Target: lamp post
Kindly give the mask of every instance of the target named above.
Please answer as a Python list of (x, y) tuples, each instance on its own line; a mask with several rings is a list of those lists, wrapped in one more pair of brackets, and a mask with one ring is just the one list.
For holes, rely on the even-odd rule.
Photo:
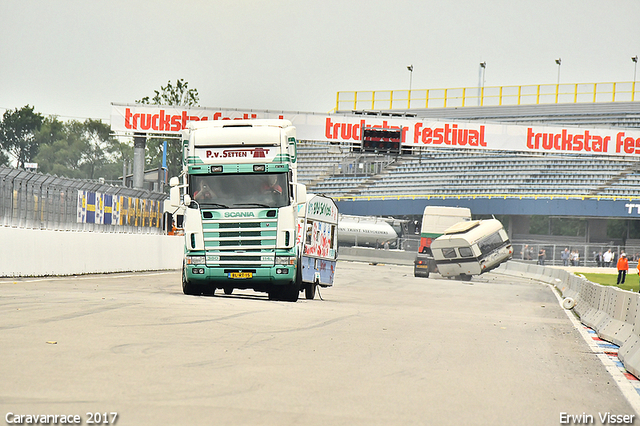
[(410, 81), (408, 95), (408, 103), (407, 108), (410, 108), (411, 96), (412, 85), (412, 81), (413, 65), (410, 65), (406, 67), (410, 73)]
[(555, 101), (557, 105), (558, 102), (559, 88), (560, 79), (560, 76), (561, 58), (559, 58), (555, 60), (555, 61), (558, 66), (557, 84), (556, 87), (556, 97)]
[(483, 104), (483, 89), (485, 80), (486, 66), (486, 62), (482, 62), (480, 63), (479, 72), (478, 94), (478, 106), (482, 106), (480, 105)]
[(636, 73), (637, 69), (638, 55), (635, 56), (631, 58), (634, 63), (634, 76), (632, 88), (632, 101), (634, 101), (635, 93)]

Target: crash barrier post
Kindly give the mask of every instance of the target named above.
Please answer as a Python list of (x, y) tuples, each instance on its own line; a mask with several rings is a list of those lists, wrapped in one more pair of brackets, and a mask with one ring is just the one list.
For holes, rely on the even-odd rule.
[(619, 346), (618, 355), (626, 370), (635, 376), (640, 378), (640, 316), (638, 311), (640, 304), (640, 294), (609, 286), (604, 286), (592, 282), (561, 269), (521, 263), (511, 260), (494, 271), (506, 275), (521, 277), (543, 282), (554, 285), (561, 293), (564, 299), (571, 298), (575, 303), (568, 304), (578, 316), (583, 324), (595, 330), (600, 338), (615, 344)]

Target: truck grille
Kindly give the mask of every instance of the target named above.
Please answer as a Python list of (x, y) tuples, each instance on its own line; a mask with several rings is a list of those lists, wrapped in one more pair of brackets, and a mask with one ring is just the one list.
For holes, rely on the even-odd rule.
[(269, 267), (274, 265), (277, 230), (277, 218), (265, 218), (259, 222), (252, 218), (208, 219), (203, 217), (202, 221), (203, 227), (207, 266), (246, 268)]

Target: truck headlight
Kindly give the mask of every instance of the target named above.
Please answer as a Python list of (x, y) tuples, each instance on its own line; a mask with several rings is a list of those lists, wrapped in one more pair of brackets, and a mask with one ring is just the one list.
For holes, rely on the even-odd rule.
[(187, 256), (186, 261), (187, 264), (191, 265), (202, 264), (206, 264), (205, 257), (206, 256)]
[(276, 256), (275, 259), (275, 264), (284, 265), (294, 265), (295, 263), (295, 257), (285, 256)]

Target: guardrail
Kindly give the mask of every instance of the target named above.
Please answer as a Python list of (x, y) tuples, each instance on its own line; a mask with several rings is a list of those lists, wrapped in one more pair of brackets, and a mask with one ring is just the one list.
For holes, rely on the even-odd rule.
[(514, 86), (497, 86), (407, 90), (353, 91), (337, 91), (335, 111), (418, 109), (480, 106), (529, 105), (568, 103), (629, 102), (640, 100), (640, 85), (635, 82), (618, 82), (528, 85)]
[(606, 286), (591, 282), (561, 269), (526, 264), (510, 261), (500, 266), (495, 272), (508, 275), (532, 279), (554, 285), (561, 293), (564, 298), (571, 298), (576, 302), (573, 309), (578, 315), (582, 323), (595, 330), (600, 338), (613, 343), (619, 346), (618, 355), (626, 370), (635, 376), (640, 378), (640, 335), (635, 326), (640, 309), (640, 294), (620, 289), (616, 287)]

